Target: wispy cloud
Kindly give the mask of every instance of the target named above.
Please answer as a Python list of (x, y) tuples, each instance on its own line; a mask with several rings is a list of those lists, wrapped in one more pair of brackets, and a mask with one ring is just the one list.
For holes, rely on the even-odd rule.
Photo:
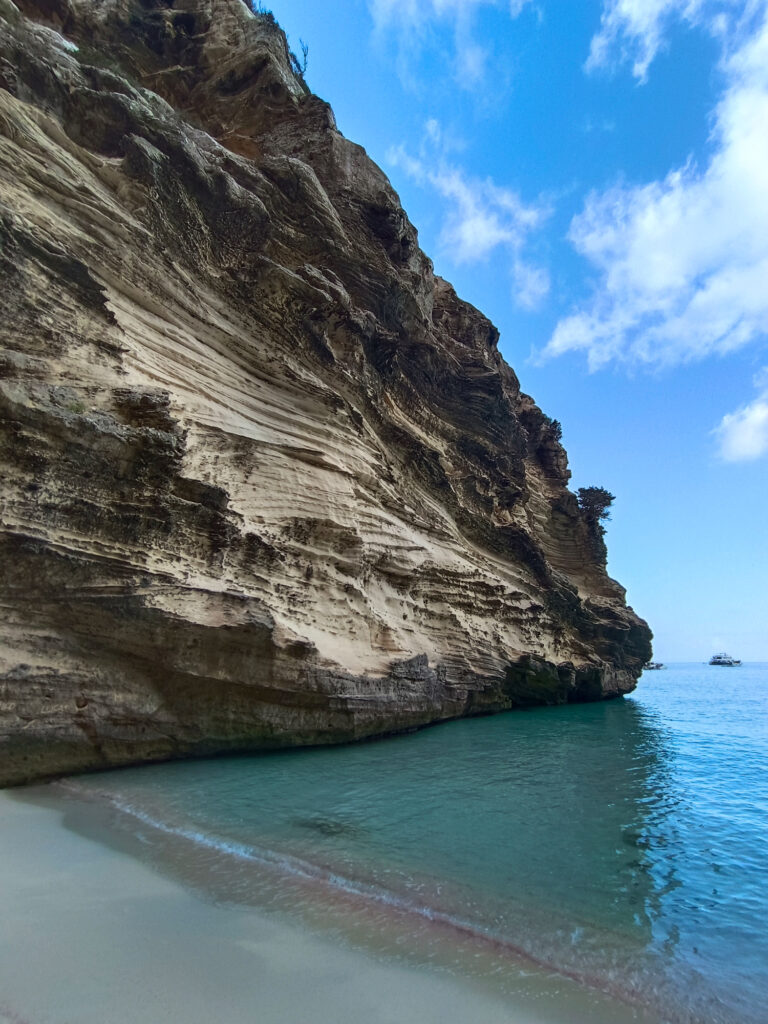
[(550, 279), (549, 272), (544, 268), (516, 259), (512, 265), (513, 296), (518, 306), (527, 310), (534, 310), (540, 307), (550, 290)]
[(417, 156), (412, 154), (402, 145), (389, 149), (388, 160), (421, 186), (434, 189), (442, 199), (443, 221), (439, 242), (444, 257), (456, 265), (483, 262), (498, 250), (505, 251), (509, 256), (514, 299), (522, 308), (531, 309), (537, 306), (549, 291), (549, 277), (547, 271), (528, 262), (524, 257), (524, 247), (532, 231), (541, 225), (550, 212), (544, 204), (525, 204), (514, 189), (497, 185), (492, 179), (476, 179), (448, 160), (439, 123), (433, 119), (427, 122), (423, 141)]
[(475, 38), (474, 23), (478, 11), (483, 8), (507, 9), (511, 18), (516, 18), (532, 0), (369, 0), (369, 7), (376, 29), (380, 34), (393, 33), (397, 39), (402, 71), (410, 56), (414, 57), (431, 44), (433, 31), (447, 29), (453, 36), (453, 71), (455, 79), (463, 86), (471, 89), (484, 81), (491, 54), (490, 49)]
[(640, 81), (646, 80), (650, 65), (662, 46), (667, 29), (675, 19), (702, 26), (714, 35), (725, 37), (733, 34), (735, 26), (751, 15), (758, 4), (758, 0), (604, 0), (600, 28), (591, 41), (590, 52), (585, 67), (590, 71), (617, 63), (630, 62), (634, 76)]
[(768, 454), (768, 367), (765, 367), (756, 381), (759, 391), (757, 397), (751, 402), (732, 413), (725, 415), (715, 432), (719, 445), (719, 453), (722, 459), (733, 462), (753, 460)]
[(583, 349), (593, 369), (613, 360), (673, 364), (733, 350), (768, 335), (768, 36), (768, 12), (764, 3), (762, 21), (722, 62), (727, 85), (714, 114), (713, 155), (702, 169), (691, 161), (662, 180), (634, 188), (617, 187), (588, 197), (583, 212), (572, 221), (569, 237), (575, 248), (594, 265), (599, 275), (592, 298), (558, 324), (544, 352), (549, 356)]
[(503, 8), (508, 7), (511, 17), (517, 17), (532, 0), (488, 0), (370, 0), (370, 9), (377, 27), (383, 27), (393, 22), (411, 26), (424, 24), (430, 20), (442, 18), (457, 20), (479, 7), (488, 6)]

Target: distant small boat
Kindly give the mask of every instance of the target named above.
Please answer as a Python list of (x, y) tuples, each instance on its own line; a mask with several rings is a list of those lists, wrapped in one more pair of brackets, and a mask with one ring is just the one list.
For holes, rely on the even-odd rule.
[(709, 662), (709, 665), (730, 667), (741, 666), (741, 659), (736, 659), (725, 653), (719, 653), (712, 656)]
[(660, 670), (665, 668), (665, 666), (662, 662), (650, 661), (643, 666), (643, 671)]

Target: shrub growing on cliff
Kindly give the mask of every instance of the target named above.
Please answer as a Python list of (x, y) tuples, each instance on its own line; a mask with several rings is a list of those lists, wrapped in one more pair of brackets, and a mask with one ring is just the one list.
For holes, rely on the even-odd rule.
[(545, 429), (551, 439), (560, 442), (562, 438), (562, 426), (559, 420), (553, 419), (544, 413), (542, 413)]
[(262, 0), (243, 0), (253, 13), (263, 18), (273, 25), (277, 25), (272, 11), (265, 7)]
[(609, 509), (616, 497), (604, 488), (592, 486), (578, 489), (577, 494), (579, 506), (586, 522), (595, 532), (601, 535), (605, 532), (602, 521), (611, 519)]

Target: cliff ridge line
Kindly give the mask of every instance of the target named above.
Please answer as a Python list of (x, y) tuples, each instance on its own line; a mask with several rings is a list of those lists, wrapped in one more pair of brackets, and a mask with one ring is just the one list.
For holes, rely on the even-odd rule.
[(498, 352), (496, 328), (437, 275), (385, 174), (338, 131), (331, 111), (297, 76), (281, 29), (237, 0), (0, 0), (0, 565), (0, 786), (73, 771), (197, 754), (354, 740), (532, 704), (602, 699), (631, 691), (650, 652), (650, 633), (605, 571), (605, 558), (568, 487), (567, 457), (551, 426)]

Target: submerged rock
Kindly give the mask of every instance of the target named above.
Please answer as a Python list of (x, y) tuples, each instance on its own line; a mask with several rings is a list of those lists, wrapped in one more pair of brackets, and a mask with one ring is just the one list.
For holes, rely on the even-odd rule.
[(437, 276), (383, 171), (337, 131), (331, 110), (295, 73), (283, 33), (269, 15), (255, 15), (239, 0), (0, 0), (0, 460), (1, 471), (0, 785), (76, 770), (195, 754), (352, 740), (524, 705), (598, 699), (630, 691), (651, 653), (647, 626), (625, 605), (623, 590), (605, 572), (604, 555), (568, 488), (567, 459), (550, 421), (520, 389), (515, 374), (497, 352), (497, 329)]

